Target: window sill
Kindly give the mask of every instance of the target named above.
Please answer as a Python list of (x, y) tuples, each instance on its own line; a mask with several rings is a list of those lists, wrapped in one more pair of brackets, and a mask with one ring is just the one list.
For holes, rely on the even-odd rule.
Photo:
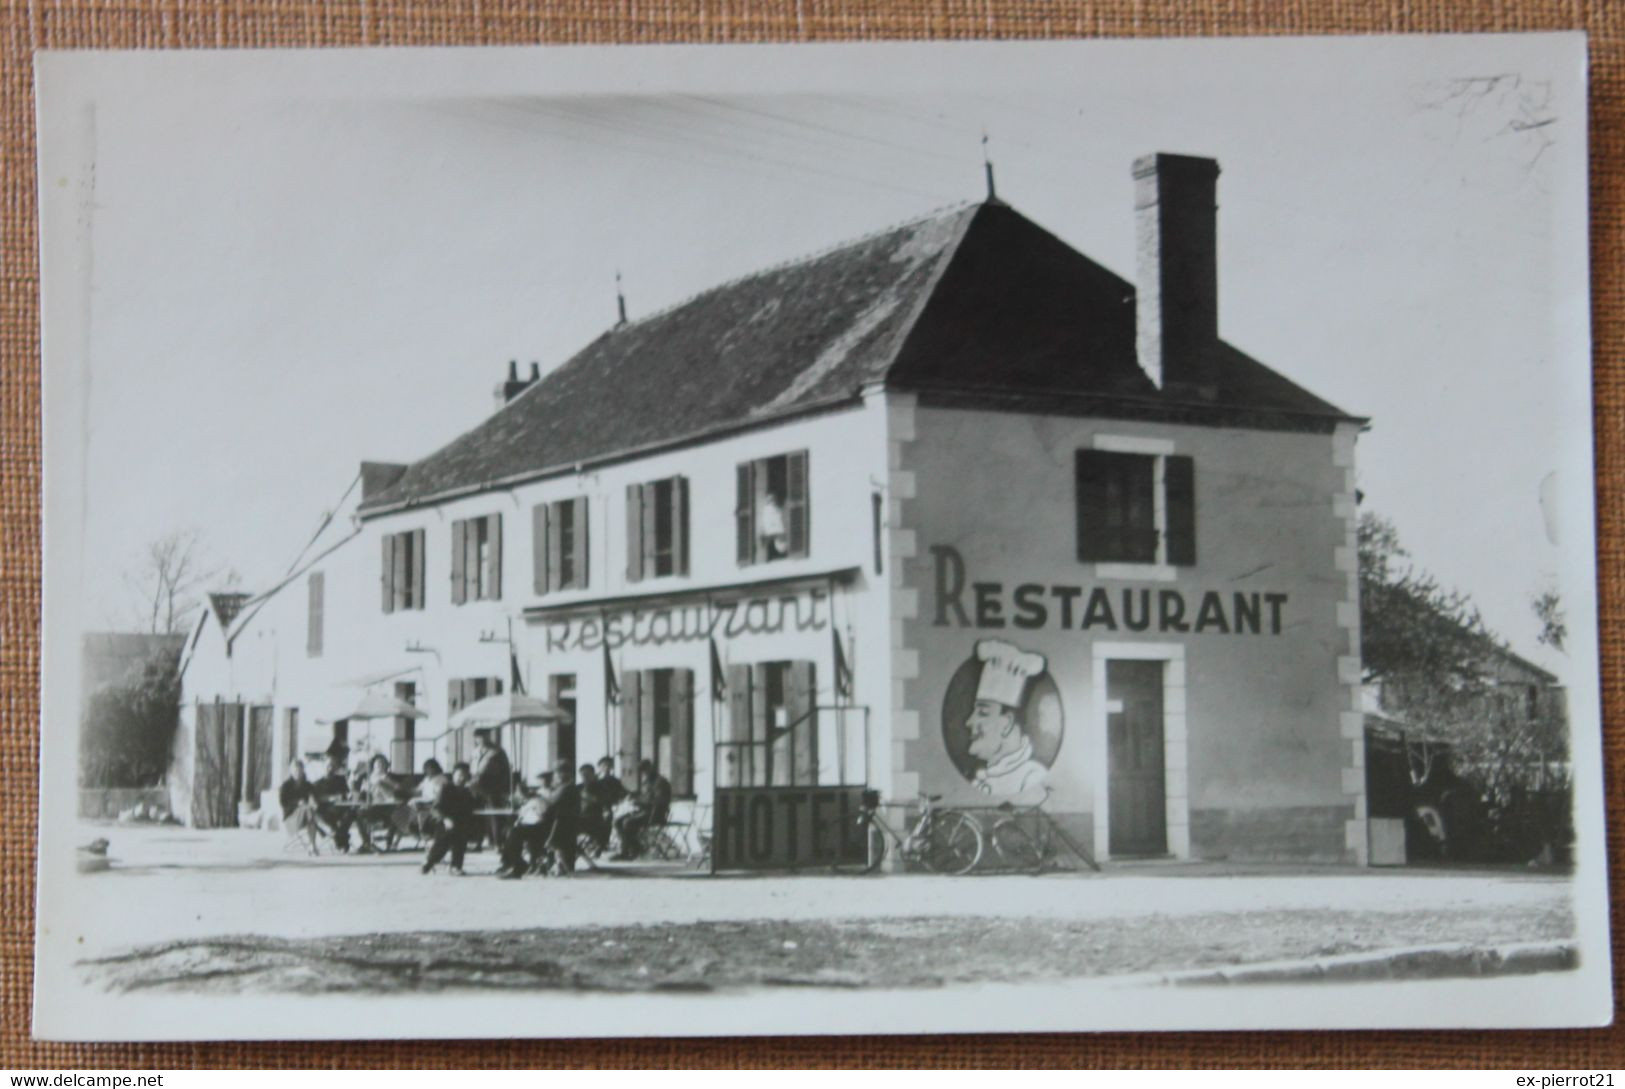
[(1103, 580), (1122, 580), (1168, 582), (1176, 581), (1180, 570), (1172, 565), (1152, 563), (1095, 563), (1094, 568), (1095, 578)]

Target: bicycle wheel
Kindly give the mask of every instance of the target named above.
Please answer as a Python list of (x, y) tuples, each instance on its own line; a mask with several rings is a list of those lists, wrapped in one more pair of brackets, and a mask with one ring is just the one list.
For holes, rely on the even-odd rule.
[(927, 832), (920, 858), (926, 867), (937, 874), (960, 875), (970, 872), (980, 860), (985, 848), (985, 839), (979, 824), (964, 812), (947, 811), (935, 814), (931, 826)]
[(1050, 855), (1049, 846), (1041, 830), (1030, 827), (1018, 817), (1005, 817), (996, 822), (991, 830), (990, 837), (994, 851), (1002, 864), (1014, 869), (1036, 874), (1042, 871)]
[[(872, 873), (879, 869), (886, 853), (886, 840), (880, 828), (872, 821), (865, 818), (858, 818), (866, 844), (866, 852), (863, 860), (838, 858), (831, 867), (836, 873), (853, 874), (863, 874)], [(847, 822), (835, 822), (826, 834), (844, 847), (851, 825)]]

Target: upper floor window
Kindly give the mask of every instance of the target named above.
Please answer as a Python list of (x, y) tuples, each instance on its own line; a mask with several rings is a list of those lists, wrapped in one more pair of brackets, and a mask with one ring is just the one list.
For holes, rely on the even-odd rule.
[(323, 650), (325, 578), (323, 572), (314, 572), (307, 579), (308, 600), (307, 655), (311, 657), (320, 657)]
[(808, 452), (799, 451), (738, 464), (737, 470), (737, 491), (736, 510), (738, 562), (743, 565), (807, 556), (809, 546)]
[(672, 575), (687, 575), (689, 571), (688, 484), (686, 478), (678, 476), (652, 482), (627, 485), (627, 576), (629, 581)]
[(1151, 564), (1185, 566), (1196, 563), (1194, 463), (1190, 456), (1122, 452), (1089, 448), (1078, 451), (1076, 461), (1078, 559), (1086, 562)]
[(452, 599), (454, 604), (483, 600), (501, 600), (501, 515), (497, 513), (478, 518), (453, 521), (452, 526), (452, 546), (451, 567)]
[(533, 510), (534, 590), (538, 594), (573, 589), (585, 589), (588, 585), (588, 505), (585, 496), (536, 505)]
[(421, 609), (425, 607), (425, 573), (424, 530), (418, 529), (389, 534), (382, 536), (382, 606), (385, 614), (398, 610)]

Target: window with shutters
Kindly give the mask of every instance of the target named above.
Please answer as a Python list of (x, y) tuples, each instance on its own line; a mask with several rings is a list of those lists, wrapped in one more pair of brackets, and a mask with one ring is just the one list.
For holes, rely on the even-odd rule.
[(736, 495), (737, 556), (740, 566), (808, 556), (809, 547), (810, 511), (808, 491), (808, 455), (806, 450), (740, 463), (737, 468)]
[(499, 513), (477, 518), (459, 520), (452, 522), (451, 587), (453, 603), (458, 605), (476, 601), (501, 599), (501, 517)]
[(1078, 450), (1076, 463), (1078, 559), (1083, 562), (1189, 566), (1196, 563), (1194, 464), (1192, 457), (1098, 449)]
[(389, 534), (382, 536), (382, 606), (385, 613), (403, 610), (420, 610), (425, 608), (425, 567), (424, 530), (419, 529)]
[(689, 573), (688, 481), (685, 477), (677, 476), (657, 481), (627, 486), (627, 579), (633, 582), (651, 578), (675, 575), (684, 576)]
[(623, 676), (621, 684), (621, 761), (630, 768), (646, 758), (671, 784), (674, 797), (694, 797), (694, 758), (693, 671), (685, 669), (653, 669), (629, 672)]
[(589, 584), (588, 567), (588, 509), (586, 496), (536, 505), (533, 509), (534, 588), (536, 594), (587, 588)]
[(314, 572), (308, 578), (307, 657), (318, 657), (323, 654), (324, 603), (325, 580), (323, 572)]
[(731, 665), (727, 671), (728, 725), (718, 773), (722, 786), (812, 786), (818, 783), (818, 732), (814, 662), (808, 661), (775, 661)]

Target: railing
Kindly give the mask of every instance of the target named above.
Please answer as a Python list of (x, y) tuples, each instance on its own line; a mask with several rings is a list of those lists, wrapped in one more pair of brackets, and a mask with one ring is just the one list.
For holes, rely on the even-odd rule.
[(740, 739), (716, 739), (714, 745), (715, 788), (787, 786), (867, 786), (870, 770), (870, 708), (862, 705), (816, 705), (786, 725), (771, 727), (767, 737)]

